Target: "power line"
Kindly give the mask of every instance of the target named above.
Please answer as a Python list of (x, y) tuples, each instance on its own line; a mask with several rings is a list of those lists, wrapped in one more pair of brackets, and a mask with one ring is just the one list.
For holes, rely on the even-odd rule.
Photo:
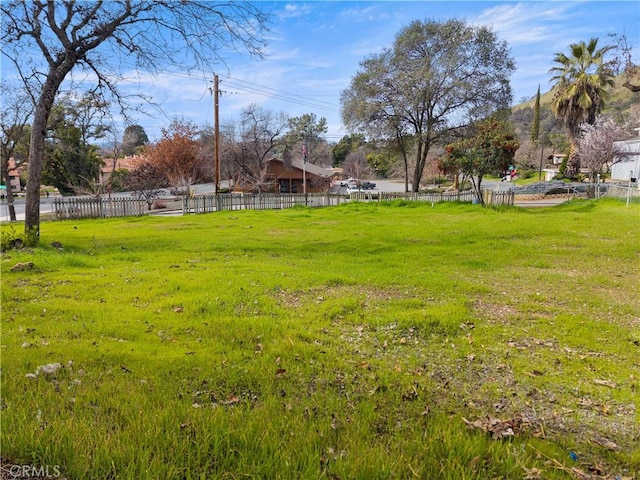
[(228, 76), (227, 79), (230, 86), (239, 89), (267, 96), (284, 100), (291, 103), (295, 103), (335, 112), (339, 112), (339, 108), (333, 103), (322, 100), (317, 100), (308, 95), (300, 95), (260, 85)]
[[(314, 99), (312, 95), (302, 95), (284, 91), (246, 81), (229, 76), (225, 76), (221, 82), (223, 86), (227, 85), (232, 88), (242, 92), (255, 94), (283, 101), (289, 103), (305, 106), (321, 110), (335, 113), (339, 113), (340, 109), (336, 104), (322, 100)], [(194, 76), (180, 72), (165, 71), (164, 74), (170, 76), (193, 79)], [(227, 91), (226, 93), (232, 93)]]
[(300, 100), (295, 98), (284, 96), (279, 94), (261, 90), (250, 87), (246, 87), (230, 84), (231, 87), (247, 93), (252, 93), (274, 99), (285, 101), (287, 103), (300, 105), (320, 110), (329, 111), (338, 113), (340, 111), (335, 107), (330, 107), (307, 100)]

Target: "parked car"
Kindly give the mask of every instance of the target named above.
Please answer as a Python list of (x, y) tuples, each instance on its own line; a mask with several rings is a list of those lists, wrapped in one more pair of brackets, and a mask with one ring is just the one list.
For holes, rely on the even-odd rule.
[(349, 179), (340, 181), (340, 185), (346, 187), (355, 187), (357, 186), (359, 182), (356, 179), (350, 178)]
[(361, 193), (365, 191), (363, 189), (359, 187), (354, 185), (351, 185), (347, 187), (347, 195), (351, 195), (355, 193)]
[(361, 183), (361, 188), (365, 190), (370, 190), (375, 188), (376, 186), (376, 184), (372, 182), (368, 181), (365, 181)]

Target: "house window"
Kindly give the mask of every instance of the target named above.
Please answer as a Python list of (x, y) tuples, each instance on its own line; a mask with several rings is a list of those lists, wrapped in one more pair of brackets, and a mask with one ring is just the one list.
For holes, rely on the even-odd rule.
[(289, 182), (286, 180), (280, 180), (279, 184), (280, 188), (280, 193), (289, 193)]

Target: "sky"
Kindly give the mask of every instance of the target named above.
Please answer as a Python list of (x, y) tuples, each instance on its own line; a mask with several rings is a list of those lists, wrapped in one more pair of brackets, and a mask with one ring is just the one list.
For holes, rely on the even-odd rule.
[[(634, 62), (640, 63), (640, 1), (584, 1), (279, 1), (261, 2), (260, 6), (271, 13), (265, 59), (253, 59), (246, 53), (229, 53), (224, 63), (213, 67), (220, 80), (220, 123), (239, 120), (242, 109), (253, 103), (275, 113), (284, 112), (293, 117), (308, 113), (327, 118), (328, 128), (327, 141), (336, 142), (348, 133), (342, 125), (340, 113), (340, 95), (358, 71), (360, 62), (392, 45), (400, 30), (414, 20), (432, 20), (463, 19), (472, 24), (492, 27), (499, 39), (507, 42), (516, 63), (516, 70), (511, 79), (514, 103), (534, 96), (539, 84), (543, 93), (550, 89), (550, 70), (556, 52), (568, 52), (569, 44), (599, 36), (601, 43), (610, 43), (609, 34), (625, 34), (634, 47)], [(134, 116), (135, 123), (143, 126), (151, 140), (159, 140), (161, 128), (169, 125), (171, 119), (181, 118), (201, 126), (213, 124), (212, 78), (204, 78), (201, 73), (190, 75), (174, 69), (153, 78), (138, 78), (140, 89), (162, 106), (162, 113), (154, 112), (154, 117)]]

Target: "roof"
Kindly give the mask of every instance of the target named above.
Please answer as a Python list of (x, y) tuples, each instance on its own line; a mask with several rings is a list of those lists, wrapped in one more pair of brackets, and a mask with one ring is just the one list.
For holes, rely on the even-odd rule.
[[(304, 166), (302, 159), (293, 159), (291, 162), (292, 167), (302, 171), (304, 169), (308, 173), (321, 177), (325, 178), (329, 178), (335, 174), (335, 172), (308, 162), (304, 163)], [(279, 162), (284, 164), (283, 160), (274, 157), (267, 161), (270, 162)]]
[[(127, 156), (123, 158), (118, 158), (116, 161), (115, 170), (119, 169), (132, 170), (136, 168), (143, 161), (143, 157), (137, 156)], [(102, 172), (107, 174), (112, 172), (114, 170), (113, 157), (104, 159), (105, 164), (101, 169)]]

